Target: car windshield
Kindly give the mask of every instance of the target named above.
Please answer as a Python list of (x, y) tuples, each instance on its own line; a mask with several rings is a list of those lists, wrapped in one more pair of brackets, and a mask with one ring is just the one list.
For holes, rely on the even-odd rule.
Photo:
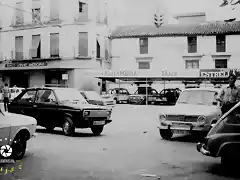
[(93, 100), (102, 100), (102, 98), (99, 94), (94, 91), (84, 91), (85, 94), (88, 99)]
[(213, 105), (214, 99), (214, 97), (216, 93), (215, 91), (199, 90), (193, 90), (189, 91), (186, 91), (182, 92), (177, 103), (184, 104), (202, 105)]
[(87, 102), (84, 97), (80, 94), (78, 90), (72, 89), (57, 89), (56, 88), (55, 93), (59, 101), (67, 101), (74, 102), (85, 103), (83, 104), (87, 103)]

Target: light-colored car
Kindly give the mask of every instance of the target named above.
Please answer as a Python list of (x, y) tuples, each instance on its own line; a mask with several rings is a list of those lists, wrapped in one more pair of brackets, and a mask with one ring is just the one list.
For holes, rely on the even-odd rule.
[(88, 103), (91, 104), (95, 105), (104, 106), (110, 109), (112, 109), (114, 107), (115, 103), (113, 99), (111, 98), (102, 98), (97, 92), (93, 91), (80, 91), (81, 95), (85, 98)]
[(178, 99), (175, 106), (166, 107), (159, 115), (159, 126), (158, 126), (160, 134), (163, 139), (171, 139), (174, 134), (193, 134), (206, 135), (211, 128), (211, 124), (214, 124), (220, 118), (221, 114), (221, 110), (216, 99), (220, 89), (214, 88), (192, 88), (183, 90)]
[(28, 116), (17, 114), (12, 113), (4, 112), (0, 108), (0, 148), (4, 146), (9, 145), (12, 149), (11, 156), (15, 159), (22, 159), (25, 154), (27, 143), (27, 142), (31, 137), (36, 136), (36, 132), (35, 134), (37, 122), (34, 118)]
[(130, 94), (128, 90), (123, 88), (116, 88), (112, 89), (109, 89), (106, 94), (102, 95), (103, 98), (110, 98), (114, 99), (116, 103), (121, 103), (123, 102), (128, 103), (129, 101), (129, 96)]

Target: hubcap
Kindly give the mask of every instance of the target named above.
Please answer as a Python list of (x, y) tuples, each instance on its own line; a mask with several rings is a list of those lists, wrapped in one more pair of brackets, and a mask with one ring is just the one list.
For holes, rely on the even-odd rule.
[(24, 141), (20, 139), (18, 139), (18, 141), (17, 139), (15, 143), (16, 145), (16, 153), (17, 155), (21, 155), (22, 154), (22, 150), (24, 147)]
[(64, 130), (67, 134), (68, 133), (70, 129), (70, 125), (69, 122), (65, 122), (64, 125)]

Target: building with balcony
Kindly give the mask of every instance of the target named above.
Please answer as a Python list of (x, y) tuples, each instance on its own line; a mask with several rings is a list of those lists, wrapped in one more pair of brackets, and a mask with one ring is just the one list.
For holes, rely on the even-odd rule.
[(36, 86), (44, 84), (64, 84), (70, 87), (81, 88), (85, 86), (96, 86), (100, 87), (100, 82), (86, 77), (83, 72), (92, 69), (99, 69), (110, 68), (108, 48), (109, 45), (108, 38), (107, 17), (105, 11), (107, 4), (104, 0), (89, 0), (91, 1), (75, 0), (68, 1), (62, 0), (9, 0), (4, 3), (0, 4), (0, 17), (1, 21), (0, 44), (0, 81), (7, 82), (12, 86), (16, 85), (22, 87)]
[(215, 22), (206, 22), (202, 14), (197, 14), (197, 25), (191, 18), (195, 17), (192, 13), (190, 17), (183, 16), (184, 20), (179, 16), (177, 20), (181, 19), (178, 24), (172, 24), (164, 25), (159, 28), (152, 26), (125, 26), (117, 28), (111, 35), (112, 65), (112, 70), (143, 70), (161, 71), (164, 69), (172, 72), (193, 69), (203, 69), (226, 68), (240, 68), (240, 52), (238, 46), (240, 39), (240, 21), (227, 22), (223, 21)]

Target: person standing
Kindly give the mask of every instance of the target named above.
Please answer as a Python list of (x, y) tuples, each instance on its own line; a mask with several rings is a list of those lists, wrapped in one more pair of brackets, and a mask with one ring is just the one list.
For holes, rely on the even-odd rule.
[(5, 84), (4, 88), (3, 89), (3, 94), (4, 108), (7, 113), (8, 109), (9, 100), (11, 93), (10, 95), (10, 90), (8, 86), (8, 84)]
[(229, 77), (229, 83), (227, 87), (224, 87), (220, 93), (218, 98), (216, 99), (221, 102), (220, 103), (222, 114), (222, 115), (229, 111), (236, 103), (240, 101), (240, 91), (238, 87), (236, 87), (235, 83), (237, 79), (236, 75), (234, 74), (230, 74)]

